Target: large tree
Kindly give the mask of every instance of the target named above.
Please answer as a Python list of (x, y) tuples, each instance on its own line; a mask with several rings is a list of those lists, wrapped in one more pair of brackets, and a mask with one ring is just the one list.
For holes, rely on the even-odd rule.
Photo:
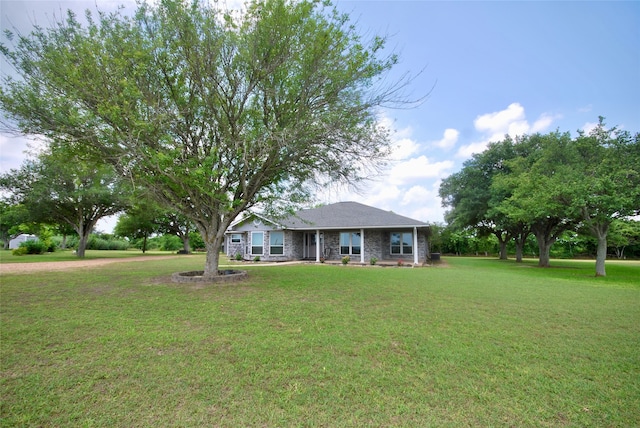
[(74, 156), (64, 148), (53, 146), (47, 151), (39, 154), (37, 158), (27, 160), (19, 170), (13, 170), (0, 176), (0, 188), (9, 193), (12, 201), (20, 204), (28, 210), (30, 219), (36, 223), (70, 225), (80, 237), (76, 256), (84, 258), (87, 241), (90, 233), (99, 219), (121, 212), (126, 206), (125, 190), (111, 166), (85, 161)]
[(604, 118), (600, 117), (598, 125), (587, 134), (581, 133), (575, 141), (577, 155), (574, 163), (574, 169), (579, 175), (572, 183), (575, 190), (573, 203), (579, 207), (583, 223), (597, 240), (596, 276), (606, 276), (605, 262), (607, 253), (607, 237), (612, 222), (616, 219), (623, 219), (640, 213), (640, 134), (632, 135), (628, 132), (615, 129), (606, 129)]
[(462, 229), (469, 227), (476, 228), (481, 235), (492, 234), (497, 238), (500, 248), (500, 259), (507, 259), (507, 244), (512, 239), (516, 238), (516, 255), (517, 261), (522, 261), (522, 246), (529, 233), (529, 226), (517, 220), (512, 220), (499, 210), (494, 209), (496, 205), (509, 196), (508, 190), (504, 188), (499, 188), (492, 185), (495, 177), (500, 174), (508, 174), (509, 170), (508, 161), (518, 156), (524, 156), (524, 147), (516, 143), (507, 135), (503, 141), (491, 143), (485, 151), (473, 155), (471, 159), (467, 160), (460, 171), (451, 175), (442, 181), (439, 190), (443, 206), (449, 208), (445, 216), (448, 223), (455, 228)]
[(536, 238), (539, 250), (539, 267), (550, 267), (550, 248), (563, 233), (573, 228), (578, 224), (580, 216), (579, 208), (573, 203), (573, 189), (571, 185), (577, 175), (571, 160), (576, 157), (571, 136), (567, 133), (553, 132), (545, 135), (536, 134), (519, 138), (517, 144), (522, 148), (520, 155), (507, 162), (508, 166), (508, 173), (496, 175), (492, 184), (496, 192), (509, 195), (494, 205), (494, 210), (507, 218), (514, 224), (528, 225)]
[(151, 190), (160, 202), (192, 219), (201, 234), (207, 250), (204, 276), (217, 276), (219, 251), (227, 227), (243, 211), (258, 204), (267, 205), (278, 200), (292, 203), (309, 197), (306, 183), (330, 180), (354, 183), (368, 176), (388, 156), (388, 132), (377, 125), (378, 107), (402, 101), (407, 76), (389, 85), (388, 72), (397, 61), (396, 55), (385, 55), (385, 38), (363, 39), (347, 17), (323, 2), (283, 0), (250, 1), (244, 12), (235, 14), (193, 1), (164, 0), (154, 7), (143, 3), (132, 18), (119, 13), (88, 18), (89, 23), (83, 26), (72, 14), (49, 30), (37, 28), (30, 36), (18, 37), (11, 48), (3, 44), (2, 53), (18, 72), (19, 80), (5, 79), (0, 92), (0, 105), (25, 133), (38, 133), (62, 139), (79, 151), (93, 153), (139, 184)]

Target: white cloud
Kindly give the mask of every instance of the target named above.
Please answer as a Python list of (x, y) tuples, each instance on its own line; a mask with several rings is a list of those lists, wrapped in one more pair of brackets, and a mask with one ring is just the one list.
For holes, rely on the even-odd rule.
[(483, 141), (471, 143), (471, 144), (463, 146), (457, 151), (456, 156), (460, 158), (466, 158), (470, 157), (474, 154), (483, 152), (489, 144), (490, 140), (483, 140)]
[(596, 122), (588, 122), (584, 124), (581, 129), (585, 132), (584, 133), (588, 135), (588, 134), (598, 126), (598, 123)]
[(434, 146), (439, 147), (443, 149), (451, 149), (457, 143), (460, 133), (456, 129), (448, 128), (444, 131), (443, 138), (439, 140), (432, 143)]
[(436, 162), (431, 162), (426, 156), (422, 155), (416, 158), (412, 158), (406, 161), (395, 164), (391, 169), (389, 173), (389, 181), (394, 184), (400, 185), (407, 184), (419, 179), (438, 178), (444, 176), (447, 171), (453, 167), (453, 161), (448, 160)]
[(429, 190), (424, 187), (425, 186), (415, 185), (409, 189), (404, 193), (400, 204), (404, 206), (414, 204), (418, 205), (425, 202), (430, 195)]
[(420, 150), (420, 145), (412, 139), (408, 138), (397, 139), (392, 139), (392, 145), (393, 149), (391, 155), (391, 159), (397, 161), (406, 159)]
[(512, 103), (505, 110), (481, 115), (474, 120), (474, 127), (483, 134), (480, 140), (464, 146), (460, 147), (456, 155), (457, 157), (466, 158), (475, 153), (480, 153), (486, 149), (487, 145), (491, 142), (501, 141), (507, 134), (513, 137), (532, 133), (541, 132), (549, 128), (555, 120), (561, 117), (558, 115), (552, 115), (548, 113), (543, 113), (531, 126), (526, 119), (524, 107), (518, 103)]
[(20, 135), (16, 136), (12, 136), (7, 134), (0, 134), (0, 173), (7, 172), (12, 169), (18, 169), (27, 157), (27, 152), (36, 153), (44, 146), (44, 142), (38, 140), (34, 138)]
[(543, 113), (538, 120), (535, 121), (531, 128), (530, 132), (532, 133), (541, 132), (549, 128), (552, 123), (556, 120), (561, 118), (561, 115), (552, 115), (545, 113)]

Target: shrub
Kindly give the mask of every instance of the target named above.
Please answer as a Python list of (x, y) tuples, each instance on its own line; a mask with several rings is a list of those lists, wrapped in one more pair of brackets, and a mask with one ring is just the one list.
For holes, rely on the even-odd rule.
[[(93, 250), (127, 250), (129, 247), (129, 242), (125, 240), (109, 237), (107, 235), (99, 236), (100, 235), (91, 234), (87, 242), (86, 249)], [(103, 236), (107, 236), (109, 239), (104, 239), (106, 238)]]
[(377, 262), (379, 260), (375, 257), (371, 257), (370, 262), (371, 265), (375, 265)]
[(403, 260), (401, 259), (400, 258), (397, 262), (397, 265), (400, 267), (402, 267), (404, 264)]
[(343, 265), (345, 265), (349, 263), (350, 261), (350, 256), (346, 256), (342, 257), (341, 261)]
[(184, 247), (182, 240), (176, 235), (165, 234), (160, 237), (160, 251), (176, 251)]
[(27, 249), (25, 246), (21, 246), (12, 250), (12, 254), (15, 256), (22, 256), (27, 254)]
[(260, 256), (255, 256), (253, 259), (254, 262), (259, 262), (260, 260)]
[(26, 248), (26, 254), (42, 254), (48, 249), (48, 245), (38, 240), (29, 240), (20, 244), (20, 247)]
[(235, 256), (235, 260), (238, 261), (242, 261), (243, 257), (242, 257), (241, 253), (236, 253)]

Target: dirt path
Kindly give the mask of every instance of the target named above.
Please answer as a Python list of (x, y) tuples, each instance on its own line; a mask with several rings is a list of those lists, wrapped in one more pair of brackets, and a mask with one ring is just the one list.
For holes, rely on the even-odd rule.
[(139, 256), (127, 258), (117, 258), (82, 260), (47, 262), (23, 263), (0, 263), (0, 274), (41, 272), (48, 271), (57, 271), (88, 267), (95, 267), (107, 265), (115, 263), (125, 263), (169, 259), (184, 256), (176, 255), (171, 256)]

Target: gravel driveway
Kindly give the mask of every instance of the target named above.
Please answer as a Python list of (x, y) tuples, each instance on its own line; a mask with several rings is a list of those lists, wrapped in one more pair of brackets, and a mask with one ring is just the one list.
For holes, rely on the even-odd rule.
[(0, 274), (21, 273), (25, 273), (49, 271), (56, 271), (65, 270), (88, 267), (94, 267), (107, 265), (115, 263), (124, 263), (157, 260), (176, 258), (182, 256), (178, 255), (172, 256), (141, 256), (126, 258), (102, 259), (83, 260), (81, 259), (70, 261), (44, 262), (28, 263), (0, 263)]

